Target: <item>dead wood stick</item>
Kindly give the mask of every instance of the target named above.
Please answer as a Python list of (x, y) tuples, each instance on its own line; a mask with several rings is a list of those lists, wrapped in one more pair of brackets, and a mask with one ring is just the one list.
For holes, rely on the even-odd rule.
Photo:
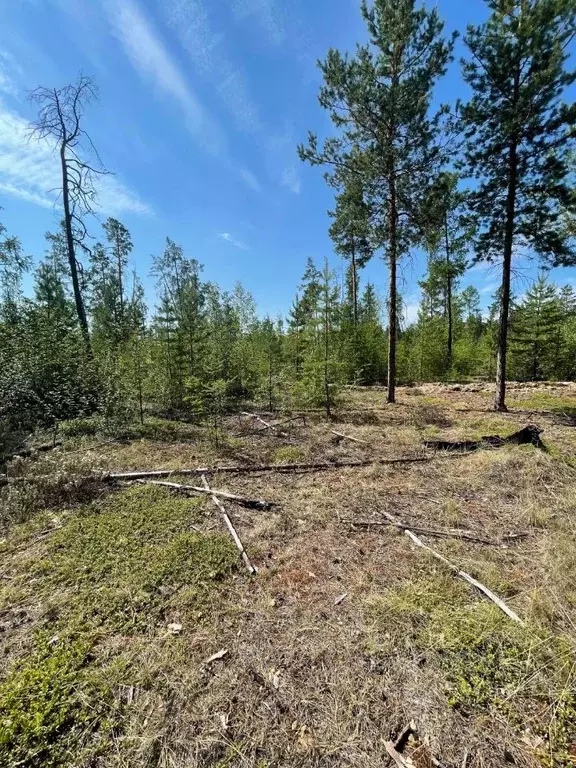
[[(403, 457), (395, 459), (375, 458), (363, 460), (334, 462), (308, 463), (274, 464), (268, 465), (224, 466), (204, 467), (192, 469), (151, 470), (94, 475), (94, 479), (105, 481), (129, 481), (139, 479), (153, 478), (158, 479), (174, 476), (195, 476), (203, 474), (211, 475), (221, 473), (283, 472), (300, 471), (328, 471), (346, 468), (359, 468), (371, 466), (389, 466), (459, 459), (467, 455), (460, 453), (453, 454), (447, 453), (441, 453), (433, 456)], [(0, 474), (0, 486), (28, 481), (51, 479), (52, 475), (42, 475), (9, 477)]]
[(480, 591), (493, 602), (511, 619), (524, 626), (524, 622), (495, 594), (484, 585), (465, 572), (461, 570), (442, 555), (424, 543), (409, 529), (405, 529), (405, 533), (417, 546), (426, 550), (434, 557), (451, 569), (455, 573)]
[[(263, 425), (266, 430), (270, 429), (271, 430), (275, 430), (278, 425), (270, 423), (266, 421), (261, 417), (258, 414), (246, 412), (241, 412), (245, 415), (253, 418)], [(279, 435), (283, 437), (288, 437), (287, 433), (283, 432), (278, 432)]]
[[(211, 497), (214, 503), (219, 509), (222, 515), (224, 521), (241, 555), (241, 557), (249, 573), (253, 575), (257, 573), (256, 569), (252, 564), (238, 535), (224, 507), (219, 499), (215, 494), (211, 493)], [(206, 491), (211, 492), (211, 490), (205, 477), (203, 474), (201, 478)]]
[(398, 736), (394, 745), (395, 749), (399, 752), (402, 752), (407, 743), (410, 736), (416, 734), (416, 724), (414, 720), (411, 720), (410, 722), (403, 730)]
[(280, 426), (299, 420), (302, 420), (304, 424), (306, 423), (304, 415), (298, 415), (282, 421), (278, 422), (274, 424), (268, 423), (268, 425), (262, 428), (248, 432), (247, 434), (252, 435), (258, 435), (266, 432), (271, 429), (275, 429)]
[(245, 473), (269, 471), (285, 472), (292, 471), (317, 470), (319, 471), (346, 468), (364, 467), (374, 465), (390, 465), (414, 463), (424, 463), (446, 459), (453, 456), (448, 455), (440, 459), (436, 456), (432, 457), (409, 457), (394, 459), (371, 459), (351, 461), (333, 462), (278, 464), (238, 466), (205, 467), (201, 468), (143, 471), (107, 474), (102, 479), (107, 480), (128, 480), (169, 477), (173, 475), (188, 476), (206, 474), (231, 473)]
[(415, 768), (414, 762), (409, 758), (402, 756), (396, 749), (394, 745), (391, 741), (386, 741), (385, 746), (386, 750), (391, 759), (395, 762), (398, 768)]
[(362, 440), (339, 432), (334, 430), (330, 430), (331, 433), (341, 438), (349, 440), (358, 443), (364, 444), (368, 444), (367, 441)]
[[(502, 546), (501, 542), (496, 541), (483, 538), (471, 531), (456, 529), (433, 529), (411, 525), (410, 529), (421, 535), (426, 535), (435, 538), (456, 538), (486, 545), (493, 546)], [(349, 519), (343, 520), (340, 522), (360, 527), (383, 526), (388, 526), (395, 527), (401, 530), (405, 530), (409, 527), (401, 521), (384, 520), (386, 521), (357, 521)]]
[(139, 479), (134, 482), (143, 484), (147, 484), (165, 487), (178, 491), (197, 493), (205, 495), (213, 495), (239, 504), (243, 506), (264, 510), (269, 510), (275, 505), (270, 502), (243, 497), (230, 493), (202, 487), (145, 479)]

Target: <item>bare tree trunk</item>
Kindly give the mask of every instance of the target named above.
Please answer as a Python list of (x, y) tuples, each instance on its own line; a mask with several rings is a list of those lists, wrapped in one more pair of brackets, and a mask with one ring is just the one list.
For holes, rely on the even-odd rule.
[(396, 188), (393, 167), (389, 177), (389, 230), (390, 234), (389, 255), (389, 297), (388, 301), (389, 329), (388, 370), (387, 395), (387, 403), (395, 403), (396, 373), (397, 313), (397, 211)]
[(499, 328), (496, 379), (496, 390), (494, 404), (494, 409), (498, 411), (508, 411), (505, 403), (506, 393), (506, 380), (508, 329), (510, 308), (511, 278), (511, 267), (514, 236), (517, 186), (517, 146), (514, 139), (510, 145), (509, 158), (509, 174), (506, 222), (502, 274), (501, 305)]
[(451, 258), (450, 247), (448, 221), (448, 215), (445, 211), (445, 237), (446, 259), (447, 271), (446, 302), (448, 329), (447, 351), (448, 367), (451, 369), (453, 352), (453, 335), (454, 331), (453, 326), (452, 288)]
[(355, 246), (353, 246), (351, 263), (352, 269), (352, 282), (353, 304), (353, 320), (355, 328), (357, 327), (358, 323), (358, 293), (357, 270)]
[(331, 418), (331, 400), (329, 378), (329, 299), (329, 287), (327, 282), (324, 290), (326, 290), (325, 301), (324, 333), (325, 337), (324, 354), (324, 381), (325, 387), (326, 409), (327, 416)]
[(81, 330), (88, 353), (92, 355), (91, 343), (88, 324), (78, 276), (78, 267), (76, 258), (72, 222), (72, 217), (70, 205), (68, 170), (66, 162), (65, 148), (66, 148), (65, 142), (63, 142), (60, 149), (60, 153), (62, 177), (62, 191), (63, 197), (64, 219), (69, 265), (77, 314)]

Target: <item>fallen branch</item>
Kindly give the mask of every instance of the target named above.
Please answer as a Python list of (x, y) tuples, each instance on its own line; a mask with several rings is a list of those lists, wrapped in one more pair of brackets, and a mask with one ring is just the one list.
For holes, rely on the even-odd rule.
[[(421, 535), (425, 535), (435, 538), (456, 538), (490, 546), (502, 546), (502, 542), (483, 538), (472, 531), (457, 529), (433, 529), (422, 527), (411, 526), (411, 530)], [(401, 530), (406, 530), (408, 526), (402, 522), (389, 519), (382, 521), (357, 521), (343, 518), (342, 523), (360, 527), (385, 526), (395, 527)]]
[(204, 488), (207, 492), (210, 492), (212, 500), (219, 509), (222, 515), (224, 521), (241, 555), (241, 557), (249, 573), (253, 575), (257, 573), (256, 569), (252, 564), (238, 535), (224, 507), (218, 498), (211, 490), (204, 475), (202, 475), (202, 480)]
[(397, 750), (394, 745), (391, 741), (386, 741), (385, 746), (386, 750), (391, 759), (395, 762), (398, 768), (415, 768), (415, 764), (411, 759), (400, 754)]
[[(261, 418), (258, 414), (246, 412), (242, 412), (242, 416), (243, 415), (253, 418), (263, 425), (266, 430), (270, 429), (271, 430), (275, 430), (278, 425), (276, 424), (272, 424), (268, 422)], [(287, 433), (283, 432), (278, 432), (279, 435), (283, 437), (288, 437)]]
[(189, 476), (206, 474), (231, 473), (246, 473), (272, 471), (282, 472), (315, 470), (319, 471), (346, 468), (364, 467), (374, 465), (390, 465), (416, 463), (425, 463), (438, 460), (437, 457), (407, 457), (395, 459), (371, 459), (351, 461), (333, 462), (278, 464), (239, 466), (206, 467), (193, 469), (182, 469), (142, 471), (108, 474), (103, 476), (103, 480), (131, 480), (151, 478), (163, 478), (176, 475), (181, 476)]
[(145, 479), (137, 479), (135, 482), (143, 484), (147, 484), (165, 487), (178, 491), (217, 496), (244, 506), (261, 510), (269, 510), (275, 505), (271, 502), (243, 497), (230, 493), (202, 487)]
[(290, 418), (273, 424), (268, 423), (268, 425), (262, 428), (245, 433), (251, 435), (259, 435), (264, 433), (271, 429), (275, 429), (280, 426), (283, 426), (287, 424), (298, 420), (302, 420), (305, 427), (306, 423), (306, 417), (302, 414)]
[(346, 439), (357, 443), (364, 444), (368, 444), (367, 441), (363, 440), (338, 432), (334, 430), (330, 430), (331, 433), (337, 436), (342, 439)]
[(451, 569), (455, 573), (480, 591), (493, 602), (511, 619), (524, 626), (524, 622), (496, 595), (484, 585), (465, 572), (461, 570), (442, 555), (424, 543), (409, 529), (405, 529), (405, 533), (417, 546), (426, 550), (434, 557)]

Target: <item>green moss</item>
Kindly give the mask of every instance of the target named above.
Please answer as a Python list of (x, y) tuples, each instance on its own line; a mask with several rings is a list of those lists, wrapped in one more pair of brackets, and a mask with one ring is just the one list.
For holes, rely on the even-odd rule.
[(6, 681), (0, 687), (0, 764), (5, 768), (60, 768), (91, 764), (94, 759), (108, 749), (110, 736), (119, 723), (120, 713), (119, 705), (115, 703), (111, 685), (115, 677), (114, 670), (108, 669), (105, 674), (91, 661), (89, 642), (72, 640), (52, 642), (43, 639), (32, 654), (14, 666)]
[(108, 497), (87, 507), (50, 540), (47, 556), (30, 567), (30, 576), (40, 580), (35, 589), (53, 595), (51, 609), (61, 622), (105, 626), (127, 632), (141, 632), (154, 627), (167, 608), (177, 604), (179, 589), (186, 588), (186, 604), (189, 609), (200, 608), (220, 581), (231, 573), (237, 561), (237, 553), (227, 536), (190, 533), (189, 529), (204, 501), (175, 496), (164, 488), (149, 486), (138, 486)]
[(302, 462), (307, 456), (307, 452), (304, 448), (297, 446), (283, 446), (276, 450), (273, 455), (273, 463), (278, 464), (285, 464)]
[[(555, 760), (565, 759), (569, 748), (576, 740), (576, 701), (574, 672), (567, 660), (574, 652), (573, 644), (561, 636), (550, 636), (537, 628), (523, 627), (512, 622), (492, 603), (474, 599), (467, 587), (449, 576), (438, 575), (432, 578), (409, 583), (372, 601), (368, 607), (375, 633), (370, 640), (371, 646), (387, 652), (398, 647), (398, 638), (408, 639), (417, 649), (435, 662), (445, 675), (447, 697), (450, 705), (465, 712), (498, 710), (517, 728), (529, 726), (549, 740)], [(547, 709), (557, 712), (552, 722), (542, 720), (542, 712)], [(380, 641), (388, 634), (392, 638), (387, 646)], [(535, 700), (541, 702), (542, 708), (537, 711), (534, 705)]]

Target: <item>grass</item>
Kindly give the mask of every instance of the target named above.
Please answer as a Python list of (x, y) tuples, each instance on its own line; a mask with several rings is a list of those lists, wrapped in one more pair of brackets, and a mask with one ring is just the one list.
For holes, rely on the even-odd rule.
[[(414, 650), (427, 655), (427, 663), (433, 662), (444, 674), (448, 704), (468, 716), (475, 712), (484, 712), (491, 717), (504, 716), (520, 733), (529, 731), (542, 748), (538, 754), (544, 765), (572, 765), (574, 756), (570, 751), (576, 740), (576, 677), (573, 664), (569, 663), (576, 649), (572, 640), (561, 636), (551, 636), (537, 626), (522, 627), (512, 623), (492, 604), (472, 599), (468, 590), (449, 576), (437, 575), (408, 583), (370, 601), (367, 608), (372, 624), (372, 647), (397, 648), (399, 638), (408, 639)], [(382, 645), (381, 636), (387, 637), (388, 647)]]
[[(415, 765), (462, 765), (466, 749), (468, 768), (498, 768), (512, 763), (523, 768), (576, 766), (574, 653), (576, 648), (576, 543), (574, 473), (565, 460), (576, 452), (576, 432), (555, 415), (537, 415), (551, 453), (515, 446), (418, 464), (341, 469), (328, 472), (213, 474), (212, 487), (277, 503), (272, 513), (224, 504), (259, 574), (248, 578), (217, 510), (208, 498), (188, 498), (155, 486), (112, 487), (97, 476), (115, 469), (170, 469), (204, 466), (331, 461), (419, 454), (425, 436), (456, 440), (483, 434), (508, 434), (526, 424), (527, 415), (486, 412), (488, 391), (425, 386), (399, 391), (399, 405), (384, 407), (382, 390), (350, 390), (338, 412), (337, 430), (366, 442), (332, 441), (333, 423), (317, 412), (287, 428), (291, 442), (272, 432), (254, 435), (235, 416), (224, 420), (218, 446), (204, 426), (156, 419), (132, 427), (114, 442), (76, 424), (57, 451), (10, 463), (8, 473), (22, 480), (0, 490), (3, 530), (0, 536), (0, 766), (8, 768), (129, 768), (213, 768), (219, 766), (374, 768), (388, 764), (382, 741), (395, 738), (411, 718), (417, 722), (419, 736), (405, 748)], [(471, 529), (496, 542), (511, 532), (526, 534), (501, 546), (423, 537), (426, 542), (498, 593), (526, 622), (525, 629), (510, 622), (496, 607), (410, 542), (402, 532), (385, 527), (352, 526), (349, 521), (380, 520), (385, 511), (415, 527)], [(560, 393), (530, 389), (530, 395), (569, 399), (568, 387)], [(514, 388), (510, 405), (526, 393)]]

